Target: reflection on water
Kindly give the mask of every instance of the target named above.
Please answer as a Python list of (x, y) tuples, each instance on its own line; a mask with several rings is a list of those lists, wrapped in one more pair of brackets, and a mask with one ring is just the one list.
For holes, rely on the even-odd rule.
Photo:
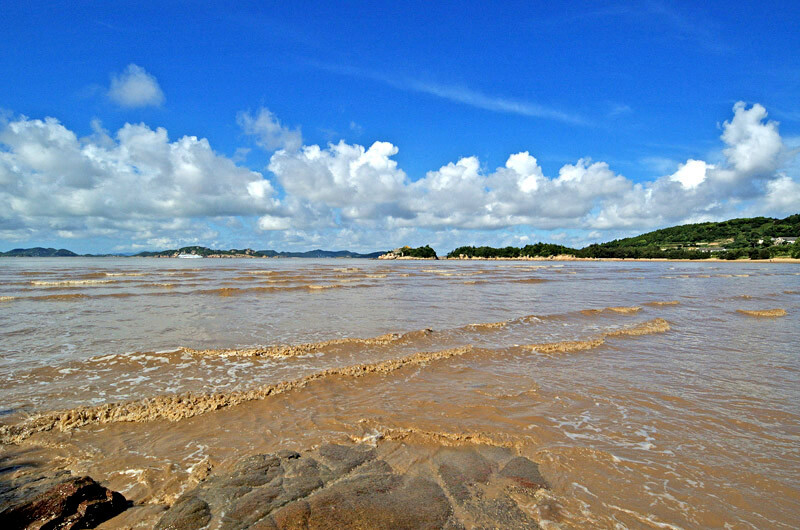
[(424, 460), (427, 446), (472, 444), (504, 446), (540, 462), (558, 506), (552, 521), (566, 527), (731, 527), (791, 528), (800, 517), (800, 326), (800, 277), (792, 264), (573, 262), (387, 262), (352, 260), (182, 260), (175, 259), (0, 259), (0, 383), (2, 440), (19, 442), (0, 449), (10, 455), (18, 450), (47, 467), (92, 474), (139, 502), (171, 502), (199, 464), (223, 467), (242, 455), (344, 440), (407, 444)]

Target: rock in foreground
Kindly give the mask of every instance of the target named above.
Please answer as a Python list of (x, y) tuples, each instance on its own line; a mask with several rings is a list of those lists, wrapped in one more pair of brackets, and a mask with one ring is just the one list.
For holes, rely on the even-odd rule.
[(4, 529), (74, 529), (93, 528), (100, 523), (117, 515), (127, 508), (128, 504), (123, 496), (102, 486), (89, 477), (77, 477), (58, 484), (31, 499), (0, 512), (0, 520)]
[(163, 530), (185, 530), (203, 527), (229, 529), (340, 528), (461, 528), (487, 524), (507, 528), (536, 528), (536, 522), (520, 509), (510, 492), (531, 496), (544, 485), (536, 464), (522, 457), (511, 458), (503, 467), (470, 449), (446, 449), (437, 454), (432, 468), (397, 473), (387, 461), (378, 458), (376, 449), (366, 446), (325, 445), (311, 455), (282, 450), (276, 454), (256, 455), (239, 461), (230, 473), (213, 476), (179, 498), (163, 516), (155, 528)]

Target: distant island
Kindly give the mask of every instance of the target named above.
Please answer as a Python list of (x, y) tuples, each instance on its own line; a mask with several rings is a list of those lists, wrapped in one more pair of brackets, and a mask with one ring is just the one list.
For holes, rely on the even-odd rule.
[(317, 249), (305, 252), (282, 252), (271, 250), (236, 249), (224, 250), (212, 249), (200, 246), (190, 246), (177, 249), (158, 251), (147, 251), (134, 254), (78, 254), (69, 250), (38, 247), (25, 249), (19, 248), (4, 252), (0, 252), (0, 257), (143, 257), (172, 258), (194, 256), (192, 257), (225, 258), (355, 258), (374, 259), (385, 253), (381, 251), (364, 254), (344, 250), (340, 251), (330, 251)]
[(355, 258), (374, 259), (385, 252), (376, 252), (364, 254), (344, 250), (338, 251), (330, 251), (318, 249), (305, 252), (283, 252), (272, 250), (235, 249), (225, 250), (218, 250), (200, 246), (190, 246), (176, 249), (152, 252), (142, 252), (134, 255), (138, 257), (147, 257), (170, 258), (184, 256), (198, 256), (212, 258)]
[(436, 253), (428, 244), (423, 247), (413, 248), (406, 246), (400, 247), (379, 256), (378, 259), (384, 260), (405, 259), (439, 259)]
[(734, 219), (722, 222), (711, 222), (682, 225), (658, 230), (633, 237), (592, 245), (579, 249), (553, 244), (539, 243), (522, 247), (505, 247), (501, 248), (468, 246), (456, 248), (446, 256), (451, 259), (512, 259), (559, 256), (590, 259), (686, 259), (699, 260), (711, 258), (731, 260), (746, 258), (753, 259), (770, 259), (781, 257), (800, 259), (800, 244), (797, 237), (800, 233), (800, 213), (781, 219), (759, 217)]
[[(661, 229), (637, 236), (591, 245), (578, 249), (551, 243), (539, 243), (518, 247), (461, 246), (448, 253), (446, 259), (514, 259), (537, 258), (608, 259), (686, 259), (697, 260), (713, 258), (730, 260), (787, 258), (800, 259), (800, 213), (781, 219), (765, 217), (742, 218), (725, 221), (688, 224)], [(168, 250), (141, 252), (132, 256), (163, 258), (190, 257), (219, 258), (332, 258), (395, 259), (439, 259), (436, 253), (429, 245), (415, 248), (405, 246), (389, 251), (358, 253), (346, 250), (332, 251), (317, 249), (305, 252), (285, 252), (270, 250), (235, 249), (225, 250), (213, 249), (201, 246), (191, 246)], [(80, 255), (66, 249), (36, 247), (27, 249), (19, 248), (0, 253), (0, 257), (61, 257), (130, 256), (130, 254), (90, 254)]]
[(13, 249), (7, 252), (0, 252), (0, 256), (7, 257), (78, 257), (79, 255), (66, 249), (45, 248), (41, 247), (36, 247), (25, 249), (21, 248)]

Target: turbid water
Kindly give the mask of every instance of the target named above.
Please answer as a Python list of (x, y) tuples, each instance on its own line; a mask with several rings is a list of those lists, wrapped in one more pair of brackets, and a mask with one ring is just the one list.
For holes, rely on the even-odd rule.
[(424, 462), (438, 446), (501, 447), (537, 462), (550, 485), (547, 510), (529, 505), (529, 515), (544, 527), (695, 528), (796, 528), (800, 513), (800, 270), (797, 264), (648, 262), (386, 262), (355, 260), (50, 259), (0, 260), (0, 450), (5, 461), (0, 482), (26, 466), (47, 472), (63, 469), (89, 474), (140, 504), (168, 504), (212, 469), (222, 469), (247, 454), (314, 447), (326, 442), (364, 442), (392, 448), (396, 465)]

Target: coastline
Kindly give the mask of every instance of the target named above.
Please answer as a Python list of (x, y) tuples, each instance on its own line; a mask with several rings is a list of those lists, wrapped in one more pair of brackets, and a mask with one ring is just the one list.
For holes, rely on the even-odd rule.
[[(378, 257), (374, 258), (341, 257), (319, 258), (307, 258), (291, 256), (262, 256), (240, 255), (211, 255), (201, 257), (205, 259), (254, 259), (277, 260), (332, 259), (342, 260), (349, 259), (373, 261), (373, 260), (388, 261), (524, 261), (593, 262), (693, 262), (702, 263), (706, 262), (725, 263), (782, 263), (787, 264), (800, 263), (799, 258), (779, 257), (768, 259), (757, 259), (741, 258), (734, 260), (728, 260), (716, 258), (698, 259), (654, 258), (583, 258), (564, 255), (545, 257), (518, 257), (514, 258), (498, 257), (449, 257), (425, 258), (407, 256), (391, 258)], [(175, 256), (119, 256), (100, 255), (96, 256), (41, 256), (49, 258), (57, 257), (68, 258), (78, 257), (89, 258), (117, 258), (172, 259), (182, 259)], [(0, 256), (0, 258), (11, 258), (15, 259), (28, 258), (38, 259), (42, 257), (26, 256)]]
[[(716, 258), (698, 259), (645, 258), (583, 258), (565, 255), (545, 257), (519, 257), (515, 258), (495, 257), (483, 258), (485, 257), (445, 257), (439, 258), (440, 260), (457, 261), (577, 261), (600, 262), (694, 262), (700, 263), (707, 262), (734, 263), (800, 263), (800, 259), (794, 258), (789, 258), (755, 259), (744, 258), (733, 260), (728, 260)], [(425, 259), (423, 258), (402, 258), (405, 259)]]

